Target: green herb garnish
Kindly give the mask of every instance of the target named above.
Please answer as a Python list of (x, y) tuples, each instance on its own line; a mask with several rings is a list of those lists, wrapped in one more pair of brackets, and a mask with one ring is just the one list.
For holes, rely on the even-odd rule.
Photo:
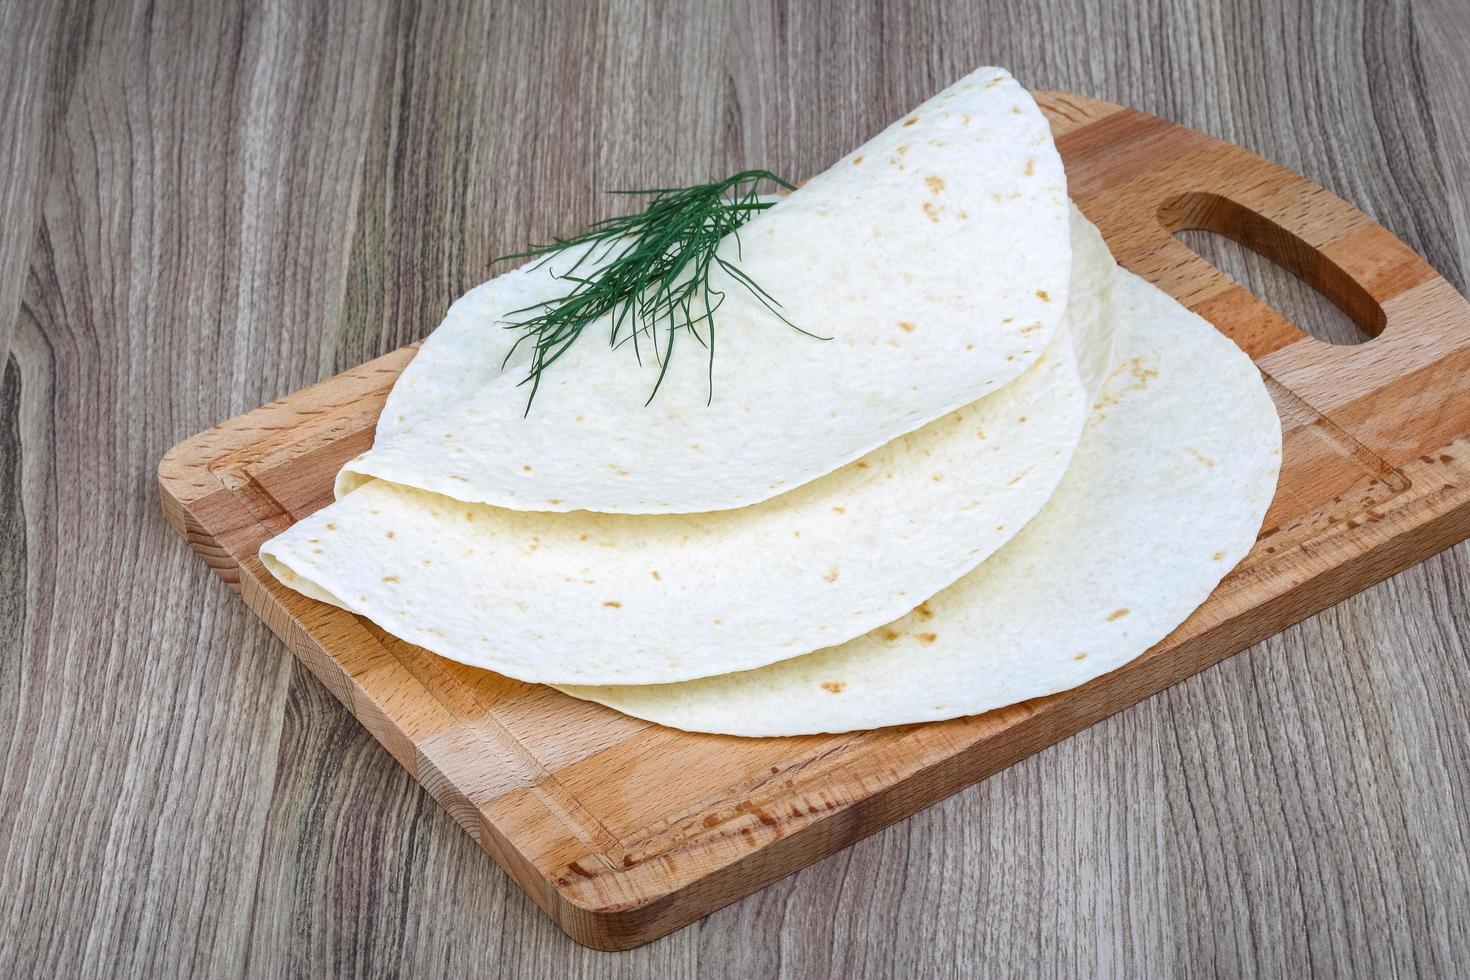
[[(710, 395), (712, 399), (715, 314), (726, 294), (710, 286), (709, 275), (718, 266), (789, 326), (799, 330), (779, 312), (779, 303), (735, 265), (716, 253), (722, 239), (731, 234), (739, 247), (738, 229), (757, 213), (774, 205), (761, 199), (758, 189), (765, 180), (790, 191), (795, 186), (765, 170), (748, 170), (717, 182), (684, 188), (620, 191), (611, 193), (652, 196), (643, 212), (599, 221), (584, 233), (501, 258), (542, 257), (537, 267), (567, 249), (586, 246), (584, 253), (557, 278), (573, 285), (565, 295), (511, 312), (510, 317), (531, 314), (528, 318), (503, 321), (508, 328), (522, 332), (505, 361), (526, 341), (535, 347), (525, 384), (530, 384), (527, 413), (544, 371), (566, 352), (590, 323), (611, 314), (610, 347), (617, 348), (630, 340), (641, 365), (643, 343), (650, 343), (661, 367), (647, 405), (662, 385), (679, 331), (688, 331), (709, 353)], [(583, 265), (594, 267), (584, 275), (578, 275)]]

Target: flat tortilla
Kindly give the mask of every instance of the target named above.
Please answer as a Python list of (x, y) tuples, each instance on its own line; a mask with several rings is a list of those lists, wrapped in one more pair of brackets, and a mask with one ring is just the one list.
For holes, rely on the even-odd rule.
[(516, 310), (567, 292), (554, 276), (575, 258), (567, 255), (540, 269), (525, 267), (476, 287), (457, 302), (396, 384), (381, 417), (374, 447), (339, 475), (339, 496), (374, 477), (468, 501), (542, 512), (695, 513), (748, 506), (800, 486), (1017, 379), (1048, 347), (1066, 309), (1070, 259), (1065, 175), (1046, 120), (1029, 94), (1000, 68), (982, 68), (930, 100), (749, 223), (722, 246), (723, 254), (781, 303), (784, 317), (823, 341), (793, 330), (724, 273), (715, 271), (710, 284), (726, 297), (718, 312), (713, 361), (692, 337), (680, 336), (657, 396), (645, 406), (661, 366), (644, 339), (641, 367), (631, 346), (608, 350), (609, 325), (596, 324), (545, 373), (528, 416), (525, 349), (501, 369), (516, 334), (502, 326)]
[(1112, 261), (1097, 231), (1078, 214), (1075, 219), (1076, 286), (1065, 327), (1042, 357), (1012, 384), (809, 484), (753, 507), (698, 515), (539, 514), (469, 503), (380, 480), (370, 481), (261, 546), (265, 567), (293, 589), (364, 615), (395, 635), (455, 660), (529, 681), (552, 683), (661, 683), (757, 667), (850, 639), (894, 619), (974, 567), (1017, 533), (1049, 499), (1075, 450), (1087, 417), (1088, 383), (1079, 375), (1073, 340), (1088, 364), (1106, 360), (1116, 318), (1107, 313)]
[(1191, 613), (1251, 548), (1275, 489), (1281, 458), (1280, 423), (1258, 370), (1242, 352), (1207, 323), (1143, 280), (1120, 270), (1112, 298), (1126, 325), (1119, 339), (1119, 363), (1103, 391), (1069, 471), (1046, 508), (1005, 549), (900, 620), (845, 644), (760, 669), (679, 684), (562, 688), (571, 694), (678, 729), (752, 736), (839, 732), (970, 715), (1079, 686), (1130, 661), (1162, 639)]

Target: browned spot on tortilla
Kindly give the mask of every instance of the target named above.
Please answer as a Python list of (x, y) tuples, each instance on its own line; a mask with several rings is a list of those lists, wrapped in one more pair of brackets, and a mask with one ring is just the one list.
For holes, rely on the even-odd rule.
[(1024, 175), (1029, 176), (1035, 175), (1034, 174), (1035, 167), (1034, 166), (1035, 160), (1028, 158), (1027, 162), (1024, 169)]
[(1124, 608), (1120, 608), (1110, 613), (1107, 618), (1108, 621), (1115, 621), (1129, 614), (1130, 609)]
[(852, 161), (853, 165), (859, 165), (864, 158), (862, 155), (858, 155)]
[(943, 474), (934, 474), (931, 478), (933, 482), (942, 482), (943, 478)]
[(832, 509), (833, 512), (839, 514), (845, 514), (845, 507), (839, 506), (834, 506)]
[(833, 694), (841, 693), (846, 686), (845, 682), (837, 681), (828, 681), (821, 684), (821, 688)]
[(381, 579), (385, 583), (397, 583), (400, 579), (396, 576), (386, 576)]
[(904, 127), (912, 126), (918, 122), (918, 116), (913, 116), (906, 120), (903, 124)]
[(1050, 302), (1050, 297), (1048, 292), (1044, 290), (1036, 290), (1035, 295), (1044, 302)]
[(1023, 114), (1021, 109), (1018, 107), (1013, 107), (1011, 111), (1013, 115), (1014, 114), (1019, 115)]
[(940, 178), (936, 176), (929, 176), (924, 178), (925, 184), (933, 194), (938, 194), (945, 188), (945, 182)]
[(555, 506), (559, 505), (564, 501), (560, 498), (550, 498), (547, 502), (550, 506)]
[(915, 612), (925, 620), (932, 618), (934, 614), (927, 600), (916, 607)]
[(386, 536), (389, 540), (395, 538), (395, 532), (390, 530), (391, 531), (386, 532)]
[(839, 574), (839, 569), (835, 568), (830, 569), (827, 574), (823, 576), (824, 581), (831, 583), (837, 581)]
[(924, 212), (932, 222), (938, 223), (939, 219), (939, 209), (934, 206), (931, 202), (925, 202), (923, 205)]
[(900, 638), (901, 634), (890, 627), (884, 627), (879, 634), (884, 641), (891, 642)]
[(651, 570), (651, 577), (655, 580), (661, 580), (661, 574), (656, 570)]
[(898, 325), (904, 332), (914, 332), (915, 326), (913, 323), (905, 321), (898, 321)]
[(466, 510), (464, 514), (466, 520), (472, 522), (475, 518), (474, 512)]
[(931, 644), (937, 640), (937, 634), (932, 632), (925, 632), (916, 634), (916, 638), (922, 643), (926, 645)]
[(859, 461), (855, 464), (857, 468), (865, 469), (870, 467), (867, 462)]
[(968, 126), (970, 122), (970, 116), (967, 114), (962, 114), (961, 121), (962, 119), (962, 125)]
[(333, 531), (337, 529), (335, 523), (326, 523), (324, 526), (325, 529), (329, 531)]
[(621, 608), (622, 604), (620, 601), (614, 601), (611, 600), (603, 602), (603, 607), (616, 608)]
[(1215, 462), (1211, 458), (1200, 452), (1192, 448), (1187, 448), (1187, 452), (1203, 465), (1207, 468), (1214, 468)]
[(1029, 417), (1023, 415), (1018, 418), (1018, 423), (1025, 423)]
[(533, 468), (529, 465), (523, 465), (522, 469), (525, 472), (531, 472)]
[(1221, 551), (1216, 551), (1212, 556), (1212, 560), (1218, 561), (1223, 559), (1225, 556), (1225, 552)]
[(1074, 659), (1080, 661), (1085, 659), (1089, 655), (1085, 652), (1078, 652), (1074, 657)]

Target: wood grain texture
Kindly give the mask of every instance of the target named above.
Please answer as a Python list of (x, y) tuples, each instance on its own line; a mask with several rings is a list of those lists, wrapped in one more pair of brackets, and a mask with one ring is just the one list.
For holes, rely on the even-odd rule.
[(1469, 34), (1460, 4), (1153, 3), (679, 4), (153, 4), (105, 3), (19, 6), (24, 68), (4, 58), (5, 150), (37, 164), (0, 170), (4, 198), (36, 218), (6, 225), (4, 352), (0, 416), (0, 967), (12, 975), (694, 975), (1385, 975), (1452, 975), (1470, 956), (1470, 624), (1470, 551), (1464, 545), (672, 937), (625, 954), (595, 954), (568, 941), (165, 528), (150, 484), (157, 457), (186, 434), (414, 339), (506, 248), (597, 215), (599, 187), (720, 173), (748, 163), (807, 173), (975, 63), (1007, 64), (1031, 87), (1076, 90), (1180, 120), (1281, 162), (1361, 206), (1464, 290), (1470, 265)]

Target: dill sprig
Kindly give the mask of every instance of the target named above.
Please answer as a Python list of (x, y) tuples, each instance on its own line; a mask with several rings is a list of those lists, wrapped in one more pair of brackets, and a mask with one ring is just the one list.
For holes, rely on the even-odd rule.
[(747, 170), (720, 181), (689, 187), (611, 192), (652, 198), (643, 211), (598, 222), (586, 232), (510, 255), (506, 259), (541, 257), (538, 267), (567, 249), (586, 247), (573, 264), (555, 277), (572, 285), (566, 294), (512, 312), (505, 327), (522, 332), (505, 361), (524, 343), (532, 344), (531, 365), (522, 385), (529, 384), (528, 413), (544, 371), (557, 361), (593, 322), (611, 315), (610, 348), (631, 342), (641, 365), (644, 346), (650, 344), (661, 368), (646, 404), (652, 401), (665, 377), (678, 333), (685, 330), (708, 351), (710, 395), (712, 399), (715, 314), (726, 294), (710, 285), (710, 272), (719, 267), (791, 328), (801, 330), (780, 314), (778, 301), (716, 250), (726, 236), (734, 236), (739, 259), (739, 227), (775, 203), (761, 199), (759, 188), (766, 181), (791, 191), (795, 186), (765, 170)]

